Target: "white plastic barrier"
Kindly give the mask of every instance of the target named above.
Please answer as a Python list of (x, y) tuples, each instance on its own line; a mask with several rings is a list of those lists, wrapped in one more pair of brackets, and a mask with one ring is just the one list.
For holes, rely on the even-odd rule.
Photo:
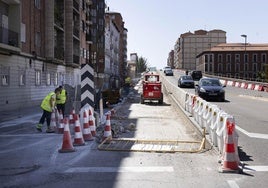
[(219, 119), (217, 121), (216, 131), (217, 139), (217, 143), (219, 152), (222, 153), (223, 151), (224, 143), (224, 139), (226, 135), (225, 136), (226, 130), (225, 132), (227, 119), (232, 119), (232, 116), (231, 116), (226, 113), (222, 111), (222, 112), (219, 113)]
[(221, 110), (217, 107), (216, 107), (214, 108), (213, 109), (213, 113), (210, 123), (210, 132), (209, 132), (211, 140), (214, 146), (217, 146), (217, 140), (216, 131), (216, 127), (215, 127), (217, 124), (216, 125), (217, 119)]
[(201, 107), (202, 99), (200, 97), (196, 97), (196, 100), (193, 107), (193, 115), (194, 119), (198, 124), (198, 119), (197, 121), (198, 117), (198, 113)]
[(207, 107), (208, 109), (207, 104), (208, 102), (204, 100), (201, 100), (201, 102), (198, 114), (197, 121), (197, 123), (201, 126), (199, 127), (203, 127), (203, 114), (207, 112)]
[(210, 131), (210, 126), (214, 111), (213, 113), (213, 108), (214, 110), (217, 106), (210, 103), (207, 103), (208, 110), (207, 108), (206, 110), (207, 112), (203, 114), (203, 127), (205, 127), (206, 131), (206, 133), (209, 133)]

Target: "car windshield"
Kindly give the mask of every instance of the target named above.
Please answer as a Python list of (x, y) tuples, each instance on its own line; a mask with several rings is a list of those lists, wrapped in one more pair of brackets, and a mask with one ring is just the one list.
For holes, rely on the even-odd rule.
[(182, 79), (185, 80), (192, 80), (194, 79), (190, 76), (182, 76)]
[(201, 85), (204, 86), (221, 86), (220, 82), (218, 81), (220, 80), (210, 79), (205, 79), (201, 81)]

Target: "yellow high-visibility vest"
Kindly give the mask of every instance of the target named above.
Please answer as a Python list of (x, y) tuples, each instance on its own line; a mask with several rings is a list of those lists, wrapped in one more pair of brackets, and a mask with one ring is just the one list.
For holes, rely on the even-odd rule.
[(56, 96), (55, 92), (50, 92), (43, 100), (41, 104), (41, 108), (44, 110), (49, 111), (47, 112), (52, 112), (53, 105), (52, 107), (50, 101), (52, 97), (53, 97), (55, 101), (55, 96)]
[(59, 104), (65, 104), (66, 100), (66, 90), (64, 89), (62, 89), (61, 93), (57, 96), (56, 103)]

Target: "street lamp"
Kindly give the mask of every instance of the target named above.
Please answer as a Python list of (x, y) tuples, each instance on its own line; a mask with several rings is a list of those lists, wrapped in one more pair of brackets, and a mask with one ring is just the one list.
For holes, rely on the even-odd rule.
[(243, 79), (245, 79), (245, 73), (246, 59), (246, 51), (247, 39), (247, 35), (243, 34), (240, 36), (243, 37), (245, 39), (244, 48), (244, 68), (243, 75)]

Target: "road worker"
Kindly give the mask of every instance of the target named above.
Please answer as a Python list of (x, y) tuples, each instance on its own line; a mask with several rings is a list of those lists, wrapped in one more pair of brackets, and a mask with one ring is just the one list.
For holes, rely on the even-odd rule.
[(42, 132), (42, 127), (46, 119), (47, 127), (46, 133), (52, 133), (56, 131), (50, 127), (51, 115), (53, 110), (55, 110), (56, 96), (60, 94), (60, 89), (58, 88), (56, 88), (54, 92), (50, 92), (43, 100), (41, 104), (41, 108), (43, 109), (43, 113), (39, 121), (39, 122), (36, 127), (38, 131)]
[(65, 117), (65, 106), (67, 98), (67, 93), (65, 89), (61, 86), (59, 86), (60, 92), (60, 93), (56, 98), (57, 109), (62, 113), (63, 117)]

